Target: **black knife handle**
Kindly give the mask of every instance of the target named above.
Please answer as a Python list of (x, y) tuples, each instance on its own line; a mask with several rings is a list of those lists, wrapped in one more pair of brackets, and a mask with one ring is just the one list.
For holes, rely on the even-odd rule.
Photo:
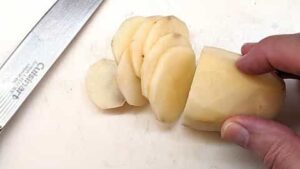
[(298, 75), (293, 74), (285, 72), (279, 70), (275, 70), (275, 72), (280, 78), (285, 79), (296, 79), (300, 80), (300, 76)]

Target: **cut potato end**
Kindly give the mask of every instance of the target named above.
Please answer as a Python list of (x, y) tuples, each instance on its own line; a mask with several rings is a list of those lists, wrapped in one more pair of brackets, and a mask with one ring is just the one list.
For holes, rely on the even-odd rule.
[(189, 38), (189, 32), (187, 27), (183, 21), (174, 16), (166, 16), (168, 17), (163, 17), (154, 25), (150, 31), (144, 44), (144, 46), (143, 50), (145, 55), (150, 51), (154, 44), (158, 41), (160, 37), (170, 33), (177, 33), (182, 35), (186, 37), (187, 38)]
[(131, 59), (132, 63), (135, 73), (138, 77), (141, 77), (141, 72), (140, 74), (141, 68), (141, 64), (142, 66), (144, 56), (143, 49), (144, 43), (152, 27), (161, 17), (157, 16), (153, 16), (145, 19), (145, 20), (139, 28), (133, 37), (132, 40), (130, 47), (131, 49)]
[(141, 88), (141, 84), (140, 80), (135, 74), (131, 63), (130, 56), (130, 51), (128, 48), (122, 55), (122, 57), (118, 66), (117, 75), (117, 81), (121, 92), (125, 98), (128, 104), (135, 106), (141, 106), (147, 103), (147, 102), (146, 98), (142, 95)]
[(137, 17), (132, 17), (128, 19), (123, 22), (114, 36), (112, 42), (112, 50), (116, 61), (119, 63), (122, 53), (127, 49), (131, 42), (133, 36), (137, 30), (141, 25), (145, 19), (146, 18), (139, 16), (135, 16)]
[(113, 60), (103, 59), (94, 64), (90, 67), (87, 73), (85, 84), (86, 84), (87, 93), (92, 102), (98, 107), (102, 109), (108, 109), (120, 107), (125, 103), (125, 100), (118, 87), (117, 82), (115, 76), (117, 71), (117, 67), (115, 62)]
[(184, 124), (193, 128), (201, 130), (210, 130), (219, 131), (220, 127), (224, 120), (234, 115), (253, 115), (266, 118), (273, 118), (278, 112), (283, 102), (285, 94), (285, 89), (283, 81), (269, 73), (267, 74), (256, 76), (247, 75), (241, 72), (236, 68), (235, 63), (240, 55), (231, 52), (216, 48), (209, 47), (205, 47), (202, 52), (192, 85), (184, 114)]
[(152, 78), (153, 72), (155, 71), (156, 67), (161, 55), (169, 49), (174, 47), (179, 46), (191, 47), (189, 40), (185, 37), (179, 34), (175, 33), (170, 33), (160, 38), (155, 44), (148, 54), (145, 56), (141, 71), (142, 76), (141, 77), (142, 91), (144, 96), (148, 98), (149, 89), (149, 85)]
[(150, 85), (149, 98), (150, 103), (152, 108), (156, 115), (157, 119), (163, 122), (169, 123), (174, 122), (177, 120), (184, 109), (193, 77), (195, 69), (195, 57), (194, 53), (192, 49), (187, 47), (175, 47), (170, 49), (164, 54), (159, 61), (155, 71)]

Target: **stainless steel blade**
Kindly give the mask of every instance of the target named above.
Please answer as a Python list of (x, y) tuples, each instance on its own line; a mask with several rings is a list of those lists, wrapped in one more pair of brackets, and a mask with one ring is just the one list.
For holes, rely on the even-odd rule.
[(58, 0), (29, 33), (17, 48), (1, 66), (0, 69), (0, 131), (7, 123), (15, 113), (32, 91), (38, 83), (69, 44), (87, 21), (100, 5), (103, 0)]

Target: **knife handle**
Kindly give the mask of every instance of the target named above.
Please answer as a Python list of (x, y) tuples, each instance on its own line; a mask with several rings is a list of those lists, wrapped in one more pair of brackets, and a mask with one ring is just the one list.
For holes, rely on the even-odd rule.
[(298, 75), (293, 74), (278, 70), (275, 70), (275, 74), (279, 76), (280, 78), (285, 79), (295, 79), (300, 80), (300, 76)]

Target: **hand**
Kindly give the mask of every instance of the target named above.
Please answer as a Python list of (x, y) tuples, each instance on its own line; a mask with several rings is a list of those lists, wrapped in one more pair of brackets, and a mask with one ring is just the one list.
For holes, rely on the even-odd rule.
[[(297, 134), (287, 127), (283, 125), (273, 121), (247, 116), (237, 116), (228, 119), (223, 123), (221, 134), (224, 139), (231, 141), (240, 145), (243, 147), (253, 151), (260, 156), (267, 168), (274, 169), (300, 169), (300, 138)], [(249, 43), (242, 46), (242, 56), (236, 63), (237, 67), (243, 72), (249, 74), (261, 74), (271, 72), (275, 69), (294, 74), (300, 75), (300, 34), (294, 34), (290, 35), (281, 35), (271, 36), (264, 39), (257, 43)]]

